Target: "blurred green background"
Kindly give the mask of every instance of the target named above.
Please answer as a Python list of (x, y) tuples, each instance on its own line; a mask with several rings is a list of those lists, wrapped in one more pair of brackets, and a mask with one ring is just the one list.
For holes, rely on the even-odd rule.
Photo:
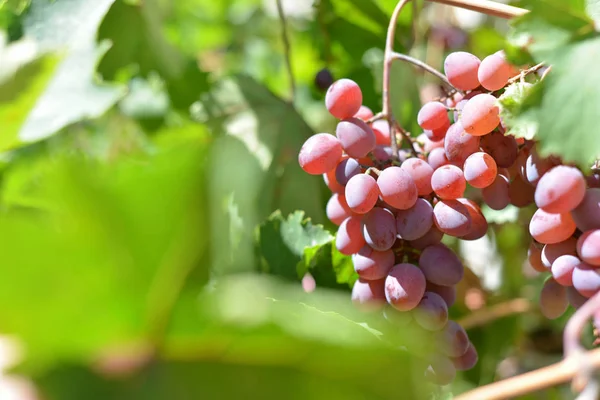
[[(380, 315), (360, 315), (350, 305), (350, 288), (354, 278), (351, 261), (331, 247), (335, 228), (323, 215), (329, 192), (322, 179), (303, 173), (296, 162), (301, 143), (315, 132), (333, 132), (336, 123), (323, 106), (324, 86), (314, 82), (318, 73), (354, 79), (362, 86), (365, 104), (377, 112), (380, 106), (383, 49), (388, 21), (396, 0), (282, 0), (291, 47), (290, 55), (296, 87), (293, 100), (285, 60), (281, 20), (274, 0), (5, 0), (0, 3), (0, 341), (0, 399), (317, 399), (389, 399), (442, 398), (561, 359), (562, 319), (550, 323), (535, 308), (542, 280), (525, 262), (529, 209), (486, 214), (492, 225), (488, 237), (474, 245), (452, 243), (472, 270), (461, 284), (452, 317), (464, 321), (481, 357), (478, 365), (444, 390), (426, 385), (420, 375), (421, 360), (400, 350), (398, 345), (414, 338), (414, 332), (387, 326)], [(440, 67), (446, 53), (463, 48), (481, 57), (503, 48), (507, 22), (443, 6), (419, 3), (402, 11), (395, 48)], [(421, 102), (438, 95), (438, 83), (405, 65), (393, 65), (393, 109), (403, 124), (416, 135), (416, 114)], [(555, 388), (526, 397), (532, 399), (571, 398), (568, 388)], [(304, 293), (300, 281), (310, 271), (318, 286), (313, 293)]]

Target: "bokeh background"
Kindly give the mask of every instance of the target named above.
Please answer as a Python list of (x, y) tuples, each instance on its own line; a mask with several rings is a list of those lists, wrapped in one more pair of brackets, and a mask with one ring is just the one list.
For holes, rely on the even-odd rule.
[[(561, 332), (568, 314), (555, 322), (543, 319), (536, 306), (542, 279), (526, 264), (528, 209), (485, 210), (491, 228), (487, 237), (472, 243), (447, 242), (457, 250), (470, 270), (462, 284), (451, 316), (463, 322), (481, 357), (476, 368), (459, 376), (451, 387), (440, 389), (423, 383), (420, 359), (399, 349), (400, 345), (417, 340), (413, 331), (391, 329), (380, 316), (359, 314), (350, 305), (350, 288), (354, 279), (351, 261), (331, 247), (335, 228), (323, 214), (329, 193), (323, 179), (302, 173), (296, 161), (300, 144), (315, 132), (333, 132), (336, 123), (323, 106), (324, 92), (331, 79), (350, 78), (361, 84), (365, 105), (380, 110), (383, 49), (387, 24), (396, 0), (282, 0), (295, 91), (291, 90), (280, 16), (274, 0), (6, 0), (0, 2), (0, 336), (0, 400), (163, 399), (388, 399), (441, 398), (557, 361), (562, 357)], [(440, 68), (446, 53), (461, 49), (483, 57), (503, 48), (508, 22), (476, 13), (419, 1), (401, 13), (395, 48)], [(416, 115), (421, 103), (439, 94), (438, 82), (407, 65), (395, 64), (392, 71), (393, 112), (416, 137)], [(566, 386), (529, 395), (528, 399), (573, 398)], [(316, 283), (315, 291), (304, 291), (301, 281), (308, 272)]]

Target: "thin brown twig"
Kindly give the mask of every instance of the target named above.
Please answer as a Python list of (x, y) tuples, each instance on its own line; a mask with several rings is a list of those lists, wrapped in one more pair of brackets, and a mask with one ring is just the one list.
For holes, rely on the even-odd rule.
[(508, 19), (521, 16), (527, 13), (528, 10), (488, 0), (427, 0), (427, 1), (463, 8), (493, 16)]
[(522, 71), (518, 74), (508, 80), (507, 85), (510, 84), (514, 83), (521, 80), (528, 75), (536, 72), (540, 69), (546, 65), (544, 63), (540, 63), (532, 67)]
[(382, 119), (386, 119), (387, 117), (383, 112), (379, 112), (365, 122), (368, 124), (370, 124), (374, 122)]
[(445, 75), (433, 67), (426, 63), (422, 61), (407, 55), (400, 53), (396, 52), (392, 52), (391, 57), (394, 60), (399, 60), (407, 62), (412, 64), (431, 74), (435, 76), (443, 82), (451, 91), (463, 93), (463, 92), (456, 88), (450, 83)]
[(290, 87), (291, 97), (291, 103), (293, 103), (295, 99), (295, 95), (296, 89), (295, 80), (292, 67), (291, 58), (291, 47), (288, 34), (287, 23), (281, 0), (276, 0), (277, 9), (278, 13), (281, 23), (281, 34), (284, 47), (284, 53), (286, 66), (288, 74)]
[(498, 319), (506, 317), (511, 315), (525, 313), (531, 310), (532, 308), (531, 302), (527, 299), (523, 298), (518, 298), (509, 301), (497, 304), (493, 306), (476, 311), (459, 320), (458, 323), (466, 329), (471, 329), (475, 327), (482, 326)]
[(400, 125), (396, 120), (393, 121), (395, 129), (399, 132), (404, 140), (409, 144), (412, 155), (416, 157), (419, 155), (417, 150), (413, 139), (407, 131), (403, 128)]

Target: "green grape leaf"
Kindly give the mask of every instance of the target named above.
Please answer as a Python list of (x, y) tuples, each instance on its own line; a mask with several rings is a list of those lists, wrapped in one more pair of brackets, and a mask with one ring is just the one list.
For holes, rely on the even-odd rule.
[(504, 125), (508, 128), (506, 132), (516, 137), (519, 137), (531, 140), (535, 137), (537, 129), (537, 123), (522, 116), (523, 109), (526, 98), (531, 92), (533, 88), (532, 84), (517, 82), (506, 87), (505, 92), (499, 97), (500, 111), (500, 115)]
[(302, 259), (297, 266), (298, 276), (304, 276), (307, 272), (313, 276), (318, 287), (322, 287), (343, 288), (347, 289), (353, 285), (357, 278), (353, 265), (351, 257), (338, 252), (333, 239), (328, 242), (314, 246), (305, 248)]

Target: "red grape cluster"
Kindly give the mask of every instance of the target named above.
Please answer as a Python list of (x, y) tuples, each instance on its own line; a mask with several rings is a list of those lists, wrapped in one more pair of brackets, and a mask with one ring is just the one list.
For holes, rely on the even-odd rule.
[[(428, 355), (429, 365), (426, 375), (436, 383), (445, 384), (452, 380), (457, 370), (471, 369), (479, 358), (463, 327), (448, 319), (448, 308), (455, 302), (455, 287), (463, 277), (464, 267), (454, 252), (441, 242), (444, 234), (465, 240), (475, 240), (485, 236), (488, 224), (478, 204), (464, 195), (467, 189), (493, 209), (500, 210), (510, 205), (525, 207), (535, 201), (539, 209), (532, 218), (530, 230), (535, 241), (530, 250), (530, 261), (535, 268), (553, 271), (553, 278), (547, 281), (541, 295), (542, 308), (547, 316), (555, 317), (563, 313), (567, 304), (567, 293), (573, 303), (579, 303), (600, 289), (600, 274), (593, 269), (600, 267), (600, 189), (586, 189), (586, 178), (576, 167), (560, 165), (558, 158), (542, 158), (536, 152), (534, 142), (507, 135), (501, 120), (497, 97), (519, 71), (507, 62), (502, 52), (495, 53), (482, 60), (467, 52), (453, 52), (445, 59), (444, 68), (448, 81), (460, 91), (448, 98), (424, 104), (416, 117), (423, 131), (414, 145), (416, 152), (401, 148), (395, 156), (392, 152), (390, 126), (387, 120), (374, 118), (373, 112), (362, 104), (362, 92), (355, 82), (345, 79), (334, 82), (327, 91), (325, 102), (330, 113), (339, 120), (335, 136), (322, 132), (309, 138), (300, 150), (299, 164), (309, 174), (321, 174), (333, 194), (326, 207), (327, 217), (339, 227), (336, 237), (336, 247), (341, 253), (352, 256), (355, 270), (359, 277), (353, 288), (352, 299), (359, 308), (371, 311), (383, 310), (385, 318), (394, 324), (413, 325), (434, 337), (435, 350)], [(571, 292), (563, 286), (576, 288)]]

